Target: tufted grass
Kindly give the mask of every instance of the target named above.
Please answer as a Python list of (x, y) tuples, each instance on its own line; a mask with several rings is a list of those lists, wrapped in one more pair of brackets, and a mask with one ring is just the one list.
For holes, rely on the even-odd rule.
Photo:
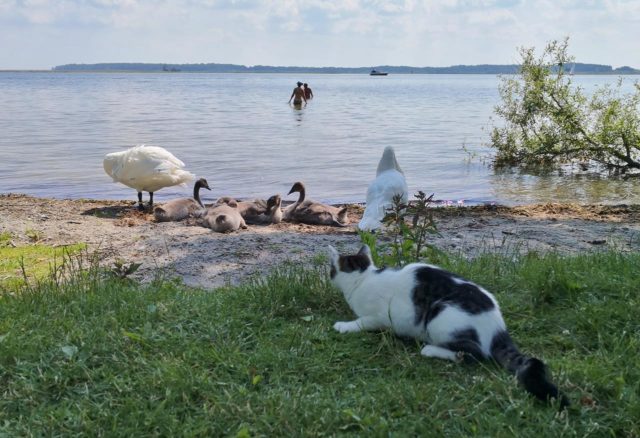
[(12, 236), (6, 232), (0, 234), (0, 292), (4, 289), (11, 290), (24, 286), (29, 282), (37, 282), (49, 276), (61, 265), (67, 256), (75, 254), (87, 248), (85, 243), (54, 247), (49, 245), (37, 244), (13, 247), (8, 245)]
[(488, 254), (469, 261), (454, 255), (439, 255), (435, 261), (487, 287), (497, 295), (512, 335), (523, 351), (544, 359), (552, 369), (553, 379), (570, 398), (572, 406), (564, 414), (529, 397), (508, 374), (493, 364), (462, 365), (420, 357), (417, 343), (399, 340), (387, 331), (341, 335), (332, 330), (332, 323), (353, 317), (341, 295), (328, 284), (326, 264), (320, 258), (306, 268), (284, 265), (265, 278), (249, 279), (245, 285), (209, 291), (188, 289), (176, 281), (158, 280), (146, 285), (102, 275), (96, 267), (61, 282), (41, 282), (18, 293), (0, 294), (0, 436), (325, 436), (342, 435), (375, 436), (577, 436), (640, 436), (640, 298), (640, 255), (609, 252), (565, 257), (553, 254), (509, 257)]

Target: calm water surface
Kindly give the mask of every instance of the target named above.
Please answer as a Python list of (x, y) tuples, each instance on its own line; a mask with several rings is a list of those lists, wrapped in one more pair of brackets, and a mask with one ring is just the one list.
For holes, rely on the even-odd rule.
[[(186, 163), (188, 170), (207, 178), (214, 190), (205, 196), (266, 197), (275, 193), (286, 194), (294, 180), (304, 180), (310, 197), (331, 202), (364, 202), (367, 185), (375, 175), (376, 165), (385, 146), (392, 145), (405, 172), (411, 193), (421, 189), (443, 200), (516, 204), (553, 201), (606, 202), (640, 202), (639, 181), (609, 181), (591, 177), (537, 177), (514, 174), (496, 174), (477, 157), (487, 156), (492, 109), (498, 102), (498, 77), (487, 75), (391, 75), (383, 78), (364, 75), (216, 74), (48, 73), (0, 73), (0, 193), (15, 192), (58, 198), (136, 199), (134, 190), (112, 182), (102, 169), (103, 155), (143, 143), (165, 147)], [(303, 110), (295, 110), (286, 103), (297, 80), (308, 82), (317, 96)], [(574, 81), (588, 90), (598, 85), (614, 82), (618, 78), (602, 76), (576, 76)], [(189, 187), (162, 189), (157, 195), (158, 201), (191, 192)], [(627, 88), (631, 91), (631, 79), (626, 79)]]

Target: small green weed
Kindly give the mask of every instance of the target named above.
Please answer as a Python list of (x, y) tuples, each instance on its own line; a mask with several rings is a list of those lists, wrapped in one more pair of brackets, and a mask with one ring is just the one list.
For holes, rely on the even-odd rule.
[(0, 248), (3, 248), (8, 246), (12, 246), (12, 244), (13, 234), (8, 231), (4, 231), (0, 233)]
[(44, 238), (44, 233), (38, 230), (27, 228), (25, 231), (25, 235), (32, 243), (36, 243), (42, 241)]
[(360, 231), (361, 241), (370, 247), (374, 262), (379, 265), (401, 266), (421, 259), (438, 250), (432, 245), (428, 245), (428, 236), (438, 233), (436, 224), (429, 206), (433, 198), (433, 194), (427, 197), (424, 192), (420, 191), (415, 194), (415, 201), (409, 204), (405, 204), (399, 195), (394, 196), (393, 203), (383, 221), (385, 237), (391, 241), (387, 242), (379, 241), (374, 233)]
[(322, 266), (327, 264), (328, 263), (328, 259), (327, 255), (323, 253), (318, 253), (320, 254), (315, 254), (311, 259), (311, 264), (314, 266)]
[(109, 272), (117, 278), (122, 279), (126, 279), (133, 274), (139, 269), (142, 264), (133, 262), (128, 262), (122, 259), (116, 259), (113, 263)]

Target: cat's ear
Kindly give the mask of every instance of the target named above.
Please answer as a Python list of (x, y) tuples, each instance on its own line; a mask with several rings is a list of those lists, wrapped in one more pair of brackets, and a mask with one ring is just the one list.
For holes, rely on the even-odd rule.
[(329, 245), (328, 244), (328, 248), (331, 261), (332, 265), (338, 266), (338, 261), (340, 256), (338, 252), (333, 246)]
[(358, 253), (358, 255), (363, 255), (367, 257), (371, 262), (372, 260), (372, 256), (371, 251), (368, 245), (367, 246), (366, 244), (362, 246)]

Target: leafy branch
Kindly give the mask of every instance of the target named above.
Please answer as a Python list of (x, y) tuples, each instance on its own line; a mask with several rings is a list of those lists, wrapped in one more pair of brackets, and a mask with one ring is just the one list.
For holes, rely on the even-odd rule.
[(551, 41), (538, 57), (532, 47), (519, 50), (522, 60), (520, 72), (516, 77), (503, 77), (499, 89), (501, 101), (494, 112), (504, 120), (502, 126), (493, 128), (491, 135), (491, 144), (497, 151), (494, 161), (495, 166), (518, 166), (528, 168), (554, 167), (567, 162), (579, 162), (587, 167), (599, 166), (621, 172), (640, 169), (640, 86), (636, 82), (634, 93), (621, 94), (621, 79), (616, 87), (606, 86), (599, 89), (588, 98), (580, 88), (573, 85), (571, 75), (567, 73), (568, 67), (575, 64), (573, 57), (568, 54), (568, 39), (561, 41)]

